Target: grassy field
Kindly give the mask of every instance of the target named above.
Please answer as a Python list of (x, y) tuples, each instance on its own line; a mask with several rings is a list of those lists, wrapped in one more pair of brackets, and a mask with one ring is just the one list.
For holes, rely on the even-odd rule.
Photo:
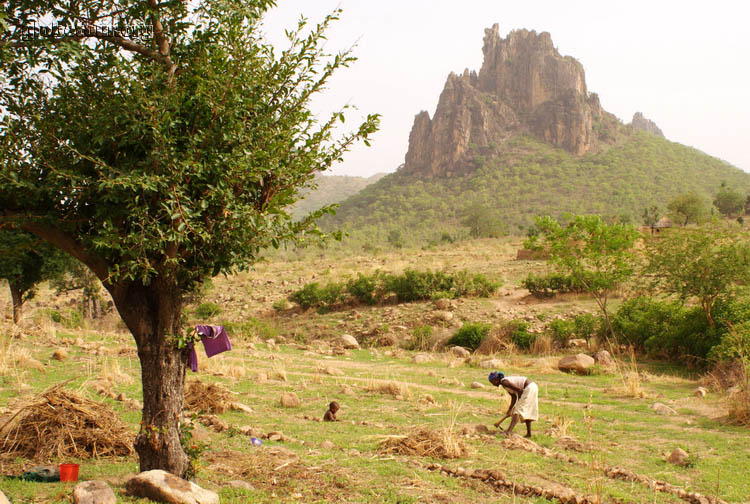
[[(398, 346), (378, 346), (385, 334), (402, 344), (410, 340), (414, 327), (433, 326), (435, 342), (450, 336), (465, 320), (497, 324), (506, 319), (526, 319), (539, 332), (554, 316), (595, 311), (592, 300), (580, 297), (537, 302), (519, 284), (529, 271), (544, 271), (544, 263), (515, 260), (517, 240), (476, 241), (425, 250), (405, 250), (373, 255), (330, 257), (318, 251), (306, 251), (306, 257), (282, 254), (246, 273), (214, 279), (201, 301), (218, 304), (222, 310), (209, 321), (230, 326), (233, 350), (208, 360), (199, 348), (199, 373), (188, 372), (188, 381), (220, 384), (231, 392), (232, 400), (248, 406), (253, 412), (232, 410), (215, 415), (227, 426), (215, 430), (196, 421), (192, 438), (207, 445), (199, 456), (196, 483), (219, 493), (222, 503), (269, 502), (470, 503), (509, 502), (549, 502), (543, 492), (566, 489), (593, 502), (642, 503), (693, 502), (687, 491), (731, 502), (750, 502), (748, 430), (723, 424), (726, 396), (712, 389), (704, 399), (692, 395), (701, 380), (686, 370), (656, 362), (624, 360), (615, 370), (584, 376), (564, 374), (555, 368), (562, 351), (543, 347), (537, 355), (512, 351), (460, 360), (443, 351), (408, 351)], [(44, 292), (29, 305), (20, 330), (5, 322), (0, 329), (0, 413), (7, 418), (17, 404), (63, 381), (67, 390), (108, 404), (135, 434), (139, 425), (140, 371), (133, 341), (113, 314), (72, 329), (50, 320), (50, 308), (66, 314), (68, 303)], [(447, 318), (430, 302), (374, 307), (352, 307), (323, 314), (285, 306), (280, 301), (307, 282), (337, 280), (378, 269), (396, 273), (408, 267), (482, 272), (505, 284), (492, 299), (456, 299)], [(506, 439), (492, 425), (507, 407), (507, 395), (489, 385), (481, 360), (500, 358), (504, 373), (527, 375), (539, 385), (540, 419), (534, 425), (532, 443), (517, 437)], [(126, 496), (123, 482), (138, 469), (136, 456), (81, 461), (80, 479), (104, 479), (112, 485), (121, 503), (147, 502)], [(70, 502), (71, 484), (26, 482), (0, 478), (0, 487), (13, 503)], [(419, 427), (467, 450), (457, 459), (396, 453), (385, 448), (383, 442), (416, 438)], [(20, 474), (35, 462), (7, 454), (0, 455), (1, 475)], [(341, 351), (330, 343), (344, 333), (355, 335), (363, 348)], [(690, 464), (682, 468), (666, 462), (666, 456), (677, 446), (689, 452)], [(339, 423), (319, 422), (330, 400), (340, 403)], [(475, 476), (485, 470), (500, 470), (507, 485), (496, 485)], [(295, 392), (302, 403), (296, 407), (281, 407), (280, 398), (284, 392)], [(651, 408), (659, 401), (677, 412), (663, 416)], [(51, 357), (56, 348), (66, 348), (69, 357), (59, 362)], [(104, 388), (131, 401), (119, 401), (95, 392)], [(614, 478), (616, 466), (634, 477), (629, 480)], [(3, 291), (0, 308), (10, 314), (8, 295)], [(252, 446), (249, 435), (264, 437), (262, 446)], [(414, 363), (416, 353), (430, 355), (426, 362)], [(229, 485), (238, 479), (249, 484), (245, 489)], [(537, 496), (520, 494), (536, 487)]]

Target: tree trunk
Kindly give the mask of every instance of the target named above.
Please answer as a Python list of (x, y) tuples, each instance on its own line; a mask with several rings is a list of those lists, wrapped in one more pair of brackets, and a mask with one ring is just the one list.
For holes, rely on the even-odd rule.
[(22, 315), (22, 310), (24, 301), (23, 296), (24, 292), (16, 285), (14, 283), (9, 281), (9, 285), (12, 299), (13, 321), (14, 324), (18, 324), (19, 321)]
[(177, 287), (163, 284), (156, 280), (148, 286), (138, 285), (115, 285), (110, 288), (114, 302), (123, 320), (135, 338), (142, 371), (143, 407), (141, 428), (135, 442), (135, 449), (139, 456), (140, 470), (162, 469), (183, 478), (189, 469), (189, 460), (180, 442), (180, 427), (184, 398), (184, 383), (188, 351), (179, 349), (173, 336), (180, 333), (180, 319), (182, 304), (182, 295)]

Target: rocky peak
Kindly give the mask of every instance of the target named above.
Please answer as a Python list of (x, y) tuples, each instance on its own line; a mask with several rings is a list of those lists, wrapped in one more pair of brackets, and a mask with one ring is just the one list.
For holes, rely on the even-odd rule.
[(578, 155), (593, 150), (598, 140), (592, 126), (604, 115), (597, 96), (587, 92), (583, 67), (575, 58), (560, 55), (554, 46), (549, 33), (524, 30), (511, 31), (505, 39), (500, 37), (499, 26), (485, 30), (483, 47), (484, 61), (478, 74), (467, 69), (460, 75), (451, 73), (448, 77), (433, 118), (423, 111), (417, 115), (412, 129), (403, 171), (436, 176), (447, 176), (472, 170), (476, 155), (496, 153), (510, 136), (520, 133), (528, 133)]
[(657, 125), (652, 121), (644, 117), (644, 115), (640, 112), (636, 112), (633, 117), (631, 124), (632, 128), (648, 132), (656, 135), (661, 137), (665, 137), (663, 133)]

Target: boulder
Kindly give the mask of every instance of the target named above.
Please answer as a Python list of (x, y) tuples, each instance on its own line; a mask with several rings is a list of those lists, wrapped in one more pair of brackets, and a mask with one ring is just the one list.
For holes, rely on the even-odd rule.
[(83, 482), (75, 486), (72, 495), (74, 504), (117, 504), (117, 500), (113, 491), (107, 483), (103, 481), (92, 480)]
[(703, 387), (699, 387), (697, 388), (696, 388), (693, 394), (694, 396), (702, 398), (705, 398), (707, 394), (707, 389)]
[(125, 485), (127, 492), (131, 495), (137, 497), (143, 497), (154, 501), (172, 504), (219, 504), (219, 496), (214, 492), (202, 488), (194, 483), (187, 481), (162, 470), (150, 470), (139, 474), (128, 480)]
[(359, 349), (360, 345), (354, 336), (347, 334), (343, 334), (345, 335), (340, 336), (337, 342), (341, 346), (346, 349)]
[(448, 322), (452, 321), (454, 319), (454, 315), (452, 312), (448, 311), (436, 311), (435, 314), (435, 318), (438, 320)]
[(462, 358), (466, 358), (470, 357), (471, 353), (470, 351), (465, 348), (458, 346), (454, 346), (450, 348), (451, 355), (452, 354), (457, 357)]
[(293, 392), (286, 392), (281, 395), (280, 402), (283, 407), (291, 408), (300, 406), (301, 402), (297, 395)]
[(11, 504), (10, 502), (1, 490), (0, 491), (0, 504)]
[(595, 359), (585, 354), (580, 353), (578, 354), (561, 358), (558, 364), (558, 369), (567, 372), (573, 372), (585, 374), (589, 368), (595, 364)]
[(486, 387), (481, 383), (477, 382), (476, 382), (472, 382), (471, 384), (471, 388), (474, 389), (482, 389)]
[(439, 310), (448, 310), (452, 307), (451, 306), (450, 300), (443, 298), (434, 301), (434, 306)]
[(255, 488), (249, 483), (245, 481), (241, 480), (232, 480), (226, 483), (228, 487), (251, 491)]
[(674, 449), (668, 458), (669, 462), (675, 465), (686, 467), (689, 463), (689, 454), (682, 449), (678, 447)]
[(606, 367), (610, 367), (615, 365), (615, 362), (610, 353), (606, 350), (600, 350), (593, 355), (595, 362), (600, 365)]
[(430, 355), (426, 354), (417, 354), (412, 357), (412, 362), (417, 364), (421, 364), (426, 363), (432, 361), (432, 357)]
[(62, 348), (57, 348), (54, 352), (52, 356), (52, 359), (60, 361), (63, 361), (68, 359), (68, 353), (66, 349)]
[(499, 359), (490, 359), (479, 362), (479, 366), (484, 369), (492, 369), (496, 370), (504, 367), (504, 363)]
[(650, 407), (657, 413), (663, 415), (677, 415), (677, 412), (672, 408), (662, 403), (657, 402)]

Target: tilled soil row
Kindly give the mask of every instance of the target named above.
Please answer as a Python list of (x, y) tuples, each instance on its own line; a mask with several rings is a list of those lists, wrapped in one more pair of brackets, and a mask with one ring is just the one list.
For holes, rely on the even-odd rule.
[(455, 469), (436, 463), (432, 463), (424, 466), (427, 470), (440, 472), (453, 477), (469, 479), (479, 479), (492, 487), (497, 491), (508, 493), (519, 496), (534, 497), (542, 497), (549, 500), (556, 500), (563, 504), (601, 504), (601, 500), (597, 497), (581, 496), (576, 494), (572, 489), (558, 485), (554, 488), (544, 488), (540, 486), (529, 485), (509, 480), (503, 472), (498, 470), (476, 469), (476, 470), (460, 468)]
[[(691, 504), (729, 504), (725, 501), (715, 497), (706, 496), (696, 492), (690, 492), (664, 481), (654, 479), (616, 466), (602, 468), (603, 472), (608, 478), (640, 483), (655, 491), (672, 494)], [(517, 436), (503, 440), (503, 446), (507, 449), (520, 449), (547, 457), (565, 461), (583, 467), (591, 467), (591, 464), (568, 455), (554, 451), (538, 445), (532, 441)]]

